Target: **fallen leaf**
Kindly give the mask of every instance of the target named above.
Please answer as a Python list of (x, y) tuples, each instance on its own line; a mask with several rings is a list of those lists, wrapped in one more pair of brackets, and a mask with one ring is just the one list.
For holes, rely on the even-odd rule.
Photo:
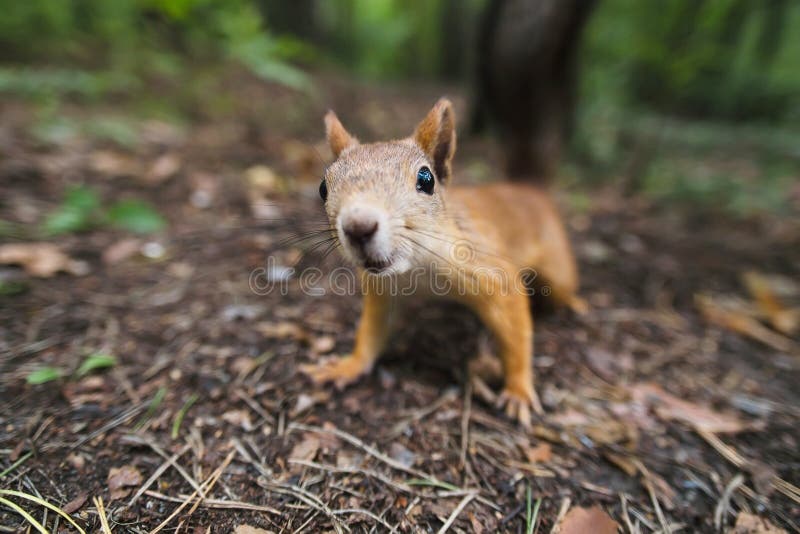
[(175, 175), (181, 169), (181, 160), (176, 154), (166, 153), (156, 159), (146, 174), (145, 179), (148, 183), (154, 184), (159, 184)]
[(89, 163), (91, 168), (98, 173), (113, 176), (131, 176), (139, 174), (139, 166), (134, 158), (118, 153), (110, 151), (97, 151), (91, 154)]
[(124, 497), (130, 493), (129, 487), (141, 485), (143, 479), (141, 473), (134, 467), (130, 465), (125, 465), (118, 468), (115, 467), (110, 469), (107, 479), (107, 483), (111, 494), (111, 500), (115, 500)]
[(767, 328), (742, 309), (734, 304), (735, 301), (724, 302), (709, 295), (697, 294), (695, 298), (695, 303), (698, 309), (707, 321), (722, 327), (744, 335), (760, 342), (778, 351), (789, 352), (793, 349), (794, 345), (790, 339)]
[(334, 349), (336, 341), (333, 336), (319, 336), (314, 339), (312, 343), (312, 349), (317, 353), (323, 354), (329, 352)]
[(800, 326), (800, 309), (788, 309), (781, 301), (778, 295), (778, 288), (775, 287), (770, 278), (755, 271), (749, 271), (744, 274), (742, 278), (749, 292), (753, 298), (759, 310), (769, 321), (773, 328), (787, 335), (793, 335)]
[(66, 514), (71, 514), (79, 510), (85, 503), (88, 497), (88, 493), (81, 493), (76, 497), (72, 500), (63, 506), (62, 509)]
[(248, 525), (239, 525), (234, 529), (234, 534), (274, 534), (273, 531), (269, 531), (261, 528), (255, 527)]
[(241, 428), (246, 432), (251, 432), (254, 428), (254, 426), (247, 411), (243, 410), (232, 410), (222, 414), (221, 418), (228, 423)]
[(733, 414), (718, 412), (706, 406), (696, 404), (677, 397), (667, 392), (657, 384), (651, 383), (638, 383), (630, 387), (632, 397), (635, 402), (651, 406), (654, 412), (663, 420), (677, 420), (683, 422), (696, 429), (713, 433), (736, 433), (745, 430), (754, 430), (759, 429), (759, 425), (746, 423)]
[(104, 250), (102, 257), (103, 262), (108, 265), (116, 264), (126, 260), (139, 253), (142, 244), (139, 239), (131, 238), (127, 239), (123, 239), (113, 244)]
[(773, 525), (767, 520), (746, 512), (740, 512), (735, 525), (733, 529), (729, 531), (729, 534), (786, 534), (786, 531)]
[(550, 444), (545, 442), (543, 442), (534, 447), (528, 448), (525, 451), (525, 455), (530, 463), (544, 463), (549, 462), (552, 458), (552, 448)]
[(616, 380), (620, 374), (629, 371), (633, 368), (633, 359), (630, 353), (615, 354), (601, 348), (595, 347), (590, 347), (586, 353), (587, 362), (590, 368), (603, 378), (610, 381)]
[(410, 467), (415, 463), (417, 456), (414, 452), (404, 446), (396, 441), (390, 445), (389, 452), (390, 457), (406, 467)]
[(583, 534), (587, 533), (598, 534), (616, 534), (620, 525), (615, 521), (604, 511), (598, 506), (594, 506), (590, 508), (574, 507), (569, 510), (555, 530), (560, 534)]
[(301, 441), (295, 445), (289, 455), (289, 460), (295, 460), (312, 461), (316, 455), (320, 447), (320, 440), (317, 435), (310, 433), (306, 433)]
[(255, 327), (256, 331), (269, 338), (279, 338), (277, 339), (291, 338), (300, 341), (307, 339), (307, 334), (298, 324), (291, 322), (285, 321), (276, 323), (268, 322), (261, 322), (256, 324)]
[(48, 278), (59, 272), (65, 272), (79, 276), (89, 273), (89, 265), (82, 261), (74, 260), (64, 253), (55, 245), (51, 243), (14, 243), (0, 245), (0, 264), (10, 264), (22, 266), (29, 275), (44, 278)]

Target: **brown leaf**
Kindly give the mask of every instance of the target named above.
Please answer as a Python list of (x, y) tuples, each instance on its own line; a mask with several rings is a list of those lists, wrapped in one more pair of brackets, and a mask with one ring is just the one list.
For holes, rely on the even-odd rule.
[(779, 290), (772, 279), (760, 273), (753, 271), (749, 271), (744, 274), (742, 278), (749, 292), (753, 298), (759, 310), (770, 322), (775, 329), (787, 335), (793, 335), (800, 327), (800, 309), (790, 309), (786, 307), (778, 296)]
[(222, 414), (221, 418), (228, 423), (241, 428), (246, 432), (251, 432), (254, 428), (248, 412), (244, 410), (231, 410)]
[(320, 447), (320, 439), (316, 434), (310, 433), (306, 433), (301, 441), (295, 445), (289, 455), (289, 460), (295, 460), (312, 461), (316, 455)]
[(759, 517), (755, 515), (744, 512), (740, 512), (737, 518), (736, 524), (729, 534), (786, 534), (786, 531), (773, 525), (767, 520)]
[(39, 243), (17, 243), (0, 245), (0, 264), (10, 264), (22, 266), (29, 275), (37, 277), (48, 278), (59, 272), (65, 272), (80, 276), (88, 273), (89, 267), (85, 262), (74, 260), (62, 252), (55, 244), (41, 242)]
[(695, 298), (695, 304), (706, 320), (717, 325), (754, 339), (776, 350), (789, 353), (794, 347), (792, 340), (765, 327), (745, 311), (736, 306), (733, 301), (725, 303), (708, 295), (697, 294)]
[(746, 423), (733, 414), (718, 412), (706, 406), (695, 404), (677, 397), (663, 390), (659, 385), (652, 383), (638, 383), (630, 387), (631, 395), (635, 401), (652, 407), (655, 413), (663, 420), (676, 420), (681, 421), (696, 429), (714, 433), (736, 433), (745, 430), (757, 429), (758, 425)]
[(269, 531), (261, 528), (255, 527), (248, 525), (238, 525), (234, 530), (233, 534), (274, 534), (273, 531)]
[(113, 244), (104, 250), (102, 257), (103, 262), (108, 265), (111, 265), (119, 263), (133, 256), (139, 252), (142, 244), (140, 239), (130, 238), (128, 239), (123, 239)]
[(119, 499), (127, 495), (131, 491), (127, 488), (140, 485), (143, 480), (141, 473), (134, 467), (130, 465), (125, 465), (118, 468), (115, 467), (110, 469), (107, 479), (107, 483), (111, 494), (111, 500)]
[(298, 324), (291, 322), (285, 321), (276, 323), (268, 322), (260, 322), (255, 325), (255, 329), (264, 336), (270, 338), (291, 338), (300, 341), (307, 339), (307, 334)]
[(312, 345), (312, 349), (317, 353), (322, 354), (330, 352), (335, 347), (336, 339), (332, 336), (326, 335), (314, 338)]
[(101, 150), (91, 154), (89, 163), (91, 168), (96, 172), (114, 177), (119, 176), (131, 176), (139, 174), (140, 167), (137, 161), (132, 157), (116, 152)]
[(534, 447), (530, 447), (525, 450), (525, 455), (530, 463), (544, 463), (549, 462), (552, 458), (552, 448), (550, 444), (545, 442), (543, 442)]
[(68, 514), (71, 514), (79, 510), (85, 503), (88, 497), (88, 493), (82, 493), (62, 507), (63, 511)]
[(569, 510), (560, 523), (557, 530), (561, 534), (584, 534), (588, 533), (599, 534), (616, 534), (619, 526), (611, 517), (597, 505), (590, 508), (574, 507)]
[(146, 175), (145, 180), (152, 184), (159, 184), (176, 174), (181, 169), (181, 159), (175, 154), (168, 153), (162, 155), (155, 160)]

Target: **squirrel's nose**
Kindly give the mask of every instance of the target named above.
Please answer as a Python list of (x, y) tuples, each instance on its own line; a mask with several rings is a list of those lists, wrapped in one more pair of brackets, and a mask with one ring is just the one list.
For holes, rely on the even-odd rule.
[(349, 240), (355, 245), (360, 247), (366, 244), (376, 232), (378, 228), (378, 221), (373, 219), (363, 220), (365, 219), (353, 219), (343, 226), (344, 232)]

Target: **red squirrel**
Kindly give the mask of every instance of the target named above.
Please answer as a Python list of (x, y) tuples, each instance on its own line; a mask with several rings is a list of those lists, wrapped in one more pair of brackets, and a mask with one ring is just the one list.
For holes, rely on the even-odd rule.
[(533, 366), (533, 325), (524, 277), (534, 273), (550, 287), (555, 301), (580, 311), (585, 305), (577, 296), (578, 274), (568, 238), (555, 206), (544, 191), (519, 182), (458, 187), (452, 184), (451, 162), (456, 148), (455, 117), (450, 101), (441, 98), (407, 139), (363, 144), (347, 132), (332, 110), (325, 117), (327, 140), (336, 159), (326, 170), (319, 189), (332, 229), (340, 241), (343, 254), (361, 270), (363, 307), (352, 354), (300, 368), (316, 383), (333, 382), (340, 388), (370, 371), (388, 339), (388, 318), (393, 298), (404, 298), (410, 293), (454, 299), (472, 309), (495, 337), (504, 371), (505, 386), (497, 401), (507, 414), (527, 427), (531, 421), (531, 409), (541, 414), (542, 408), (534, 388)]

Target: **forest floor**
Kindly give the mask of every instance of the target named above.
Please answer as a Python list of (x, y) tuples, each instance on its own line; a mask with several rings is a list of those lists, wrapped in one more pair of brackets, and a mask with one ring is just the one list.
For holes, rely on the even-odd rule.
[[(0, 103), (0, 246), (48, 242), (56, 247), (1, 252), (0, 280), (0, 497), (20, 506), (53, 532), (75, 531), (54, 512), (7, 489), (40, 498), (67, 511), (86, 532), (103, 532), (102, 519), (115, 532), (237, 532), (366, 531), (543, 532), (615, 532), (614, 521), (627, 532), (798, 532), (800, 516), (800, 341), (795, 330), (797, 313), (779, 304), (799, 302), (800, 228), (797, 217), (762, 215), (742, 220), (702, 211), (656, 205), (638, 196), (623, 196), (615, 186), (589, 190), (573, 185), (559, 193), (580, 266), (589, 312), (581, 317), (564, 310), (536, 313), (535, 368), (545, 414), (526, 432), (470, 387), (466, 360), (481, 351), (481, 329), (475, 317), (452, 305), (431, 303), (402, 318), (388, 351), (371, 374), (343, 391), (313, 386), (298, 371), (299, 365), (350, 350), (360, 306), (358, 296), (304, 291), (296, 276), (271, 291), (253, 285), (253, 272), (282, 280), (294, 263), (330, 271), (342, 260), (314, 252), (309, 241), (285, 242), (324, 220), (317, 189), (328, 151), (322, 142), (322, 114), (330, 104), (356, 135), (367, 140), (407, 134), (439, 95), (440, 88), (385, 88), (321, 78), (325, 103), (262, 84), (232, 79), (230, 109), (211, 118), (202, 110), (191, 110), (183, 124), (160, 120), (113, 123), (123, 107), (112, 103), (62, 103), (62, 122), (41, 126), (33, 105), (10, 99)], [(147, 201), (167, 220), (164, 228), (145, 237), (112, 227), (96, 214), (91, 228), (46, 238), (34, 228), (63, 205), (69, 184), (88, 186), (103, 207), (129, 197)], [(489, 140), (460, 141), (455, 179), (478, 182), (495, 174), (496, 151)], [(0, 532), (24, 531), (26, 519), (0, 500)], [(464, 99), (455, 98), (465, 124)]]

